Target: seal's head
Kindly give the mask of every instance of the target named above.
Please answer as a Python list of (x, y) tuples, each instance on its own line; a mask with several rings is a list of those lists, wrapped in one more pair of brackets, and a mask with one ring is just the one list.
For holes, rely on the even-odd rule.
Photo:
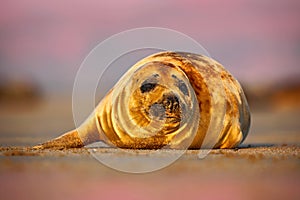
[(174, 133), (174, 131), (178, 130), (181, 125), (186, 118), (185, 116), (188, 108), (189, 110), (192, 106), (192, 102), (190, 92), (191, 87), (189, 83), (188, 79), (181, 69), (169, 63), (155, 62), (151, 62), (146, 64), (134, 72), (128, 88), (132, 90), (132, 95), (130, 95), (128, 105), (131, 118), (137, 126), (146, 127), (150, 125), (157, 128), (156, 131), (151, 133), (158, 135), (165, 135), (170, 133)]

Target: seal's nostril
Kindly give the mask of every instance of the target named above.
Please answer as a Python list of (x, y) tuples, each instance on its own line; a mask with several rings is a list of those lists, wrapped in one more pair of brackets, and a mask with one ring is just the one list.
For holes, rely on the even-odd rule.
[(179, 103), (178, 97), (174, 95), (168, 95), (166, 99), (167, 99), (167, 101), (173, 104), (175, 103)]
[(168, 99), (170, 101), (173, 103), (176, 103), (174, 102), (178, 103), (178, 98), (176, 96), (172, 95), (173, 96), (169, 96)]
[(177, 96), (172, 93), (170, 94), (164, 95), (163, 106), (164, 104), (165, 109), (166, 109), (171, 112), (172, 112), (176, 111), (179, 107), (179, 100)]

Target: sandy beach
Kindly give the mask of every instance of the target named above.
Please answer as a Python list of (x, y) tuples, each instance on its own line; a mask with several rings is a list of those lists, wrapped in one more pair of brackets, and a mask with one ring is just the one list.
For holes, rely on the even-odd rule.
[[(186, 151), (182, 157), (171, 165), (163, 169), (154, 172), (142, 174), (131, 174), (117, 171), (106, 166), (97, 161), (86, 148), (63, 150), (35, 150), (29, 147), (59, 135), (63, 132), (73, 127), (71, 106), (67, 99), (65, 103), (53, 100), (43, 103), (29, 112), (25, 110), (14, 110), (6, 106), (0, 114), (0, 127), (1, 133), (0, 142), (0, 199), (7, 199), (107, 199), (180, 199), (184, 198), (215, 199), (300, 199), (299, 189), (300, 181), (300, 128), (298, 122), (300, 115), (295, 111), (254, 111), (252, 115), (252, 125), (250, 133), (242, 146), (235, 149), (219, 149), (213, 150), (203, 159), (198, 158), (199, 151), (191, 150)], [(116, 158), (125, 156), (120, 151), (110, 148), (97, 149), (95, 154), (112, 156)], [(127, 150), (136, 154), (148, 152), (146, 150)], [(133, 158), (126, 155), (129, 160)]]
[[(229, 150), (212, 150), (206, 158), (200, 160), (197, 156), (197, 151), (187, 151), (180, 159), (170, 166), (159, 171), (143, 174), (129, 174), (116, 171), (105, 166), (94, 159), (86, 149), (60, 150), (30, 150), (23, 148), (1, 148), (1, 163), (0, 167), (1, 187), (1, 199), (81, 199), (85, 198), (90, 199), (171, 199), (193, 198), (206, 199), (298, 199), (300, 195), (298, 188), (300, 183), (299, 162), (299, 146), (285, 146), (251, 147)], [(97, 153), (102, 154), (109, 153), (111, 149), (101, 149)], [(114, 156), (123, 156), (119, 154)]]

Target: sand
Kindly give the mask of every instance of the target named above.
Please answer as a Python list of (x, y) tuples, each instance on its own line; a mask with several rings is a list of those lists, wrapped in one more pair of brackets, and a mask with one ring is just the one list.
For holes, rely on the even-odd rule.
[[(240, 148), (232, 149), (213, 150), (203, 159), (198, 158), (199, 151), (187, 150), (182, 157), (171, 165), (155, 172), (139, 174), (131, 174), (117, 171), (102, 164), (93, 157), (97, 155), (102, 155), (112, 158), (125, 158), (131, 160), (142, 154), (152, 153), (146, 150), (132, 150), (132, 155), (126, 154), (122, 151), (111, 148), (100, 148), (95, 150), (93, 154), (86, 148), (62, 150), (35, 150), (29, 147), (57, 136), (73, 127), (70, 101), (60, 106), (56, 103), (52, 104), (44, 104), (39, 108), (31, 112), (16, 110), (0, 110), (0, 199), (168, 199), (277, 199), (300, 199), (300, 127), (299, 123), (300, 115), (298, 111), (290, 112), (266, 111), (252, 112), (252, 126), (249, 135), (244, 143)], [(158, 157), (165, 155), (166, 151), (162, 150)], [(177, 152), (168, 151), (170, 155)]]
[[(176, 199), (200, 197), (206, 199), (222, 198), (229, 199), (299, 199), (300, 195), (299, 187), (300, 181), (300, 146), (264, 146), (217, 150), (213, 150), (203, 160), (197, 157), (198, 151), (189, 150), (177, 161), (170, 166), (158, 171), (144, 174), (130, 174), (116, 171), (101, 164), (85, 148), (64, 150), (34, 150), (22, 147), (6, 147), (0, 149), (1, 160), (0, 169), (0, 189), (1, 199), (79, 199), (88, 198), (97, 199), (101, 198), (126, 199)], [(117, 150), (109, 148), (97, 149), (97, 154), (109, 154)], [(148, 150), (134, 150), (134, 152), (143, 153)], [(113, 156), (123, 156), (121, 151)]]

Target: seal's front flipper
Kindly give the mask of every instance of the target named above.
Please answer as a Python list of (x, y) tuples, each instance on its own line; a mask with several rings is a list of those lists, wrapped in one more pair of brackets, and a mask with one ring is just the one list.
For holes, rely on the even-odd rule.
[(80, 148), (84, 146), (84, 145), (78, 134), (77, 130), (73, 130), (69, 132), (68, 132), (61, 136), (52, 140), (46, 142), (39, 145), (34, 146), (33, 149), (61, 149), (76, 148)]
[(48, 141), (39, 145), (33, 147), (33, 149), (59, 149), (80, 148), (92, 143), (100, 141), (105, 141), (102, 139), (106, 138), (101, 133), (97, 127), (96, 122), (95, 114), (93, 112), (89, 118), (80, 126), (78, 128), (68, 132), (54, 139)]

